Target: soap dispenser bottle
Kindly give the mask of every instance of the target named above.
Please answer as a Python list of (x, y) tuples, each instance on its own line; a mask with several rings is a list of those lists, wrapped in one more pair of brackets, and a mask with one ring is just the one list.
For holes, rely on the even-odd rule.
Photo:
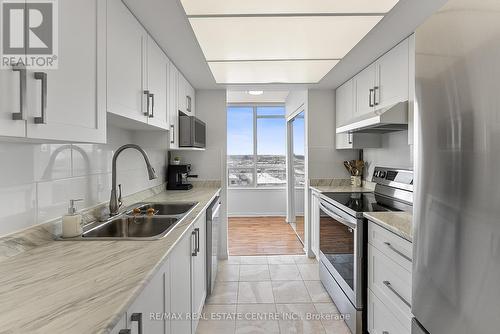
[(77, 202), (82, 201), (82, 199), (75, 199), (70, 200), (70, 205), (67, 214), (63, 216), (62, 225), (62, 238), (69, 238), (79, 236), (82, 234), (82, 225), (81, 227), (82, 216), (76, 213), (76, 209), (75, 204)]

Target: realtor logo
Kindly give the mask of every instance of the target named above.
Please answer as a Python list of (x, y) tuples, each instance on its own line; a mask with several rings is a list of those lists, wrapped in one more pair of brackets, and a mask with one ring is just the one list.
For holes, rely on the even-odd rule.
[(1, 13), (2, 22), (1, 27), (2, 31), (1, 36), (2, 55), (1, 68), (7, 68), (22, 65), (28, 68), (38, 68), (53, 69), (57, 68), (57, 0), (46, 0), (42, 1), (36, 0), (27, 1), (19, 0), (2, 0)]

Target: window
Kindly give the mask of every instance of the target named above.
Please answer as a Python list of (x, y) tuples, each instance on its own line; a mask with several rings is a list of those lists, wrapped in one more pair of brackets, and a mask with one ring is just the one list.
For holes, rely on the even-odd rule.
[(228, 185), (235, 187), (245, 187), (284, 186), (286, 182), (286, 130), (285, 107), (281, 105), (277, 106), (229, 106), (227, 110), (228, 152)]

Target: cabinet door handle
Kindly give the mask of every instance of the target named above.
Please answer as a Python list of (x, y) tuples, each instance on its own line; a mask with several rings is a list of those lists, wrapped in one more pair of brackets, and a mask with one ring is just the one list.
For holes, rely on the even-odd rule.
[(148, 116), (149, 116), (150, 104), (150, 91), (148, 90), (144, 90), (143, 93), (146, 97), (146, 111), (143, 112), (143, 115)]
[(26, 106), (26, 102), (27, 80), (27, 73), (26, 69), (22, 66), (17, 66), (13, 68), (13, 71), (18, 72), (19, 72), (20, 78), (19, 76), (20, 87), (19, 85), (20, 91), (20, 109), (18, 113), (12, 113), (12, 119), (15, 120), (24, 120), (25, 110)]
[(397, 249), (392, 246), (392, 244), (388, 242), (384, 242), (385, 245), (395, 253), (399, 255), (405, 259), (410, 262), (412, 262), (412, 259), (407, 256)]
[(191, 112), (191, 98), (190, 96), (186, 96), (186, 108), (187, 112)]
[(196, 253), (199, 253), (200, 251), (200, 230), (199, 228), (195, 228), (196, 236)]
[[(375, 86), (374, 89), (374, 95), (373, 93), (374, 98), (373, 96), (374, 106), (380, 105), (379, 104), (379, 102), (377, 100), (377, 90), (379, 93), (380, 89), (379, 91), (379, 86)], [(380, 96), (380, 93), (379, 94)]]
[(191, 255), (193, 256), (197, 256), (197, 246), (196, 246), (198, 242), (197, 240), (198, 238), (197, 239), (197, 234), (195, 230), (193, 231), (192, 232), (192, 238), (193, 236), (195, 237), (194, 248), (194, 249)]
[(175, 129), (174, 125), (170, 125), (171, 131), (171, 139), (170, 143), (173, 144), (174, 144), (175, 140)]
[(131, 334), (131, 329), (121, 329), (118, 334)]
[(404, 303), (410, 308), (411, 308), (411, 304), (399, 293), (394, 289), (389, 281), (383, 281), (383, 284), (394, 294)]
[(383, 331), (382, 334), (389, 334), (389, 332), (387, 331)]
[(131, 321), (133, 322), (137, 322), (138, 324), (138, 334), (143, 334), (143, 328), (142, 317), (142, 313), (133, 313), (131, 316)]
[(46, 124), (46, 120), (47, 100), (47, 74), (43, 72), (35, 72), (33, 77), (37, 80), (41, 80), (41, 116), (39, 117), (35, 117), (34, 119), (34, 123), (37, 124)]
[(149, 114), (149, 118), (154, 118), (154, 94), (149, 94), (149, 96), (151, 99), (151, 114)]
[(372, 95), (374, 91), (374, 89), (369, 89), (369, 107), (374, 107), (374, 104), (372, 102)]
[(348, 133), (348, 142), (349, 144), (353, 144), (353, 135), (352, 133)]

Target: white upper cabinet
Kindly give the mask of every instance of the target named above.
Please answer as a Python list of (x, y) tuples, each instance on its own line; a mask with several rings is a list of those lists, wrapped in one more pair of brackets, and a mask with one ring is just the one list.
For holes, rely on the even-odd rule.
[(0, 70), (0, 136), (5, 136), (24, 137), (26, 134), (26, 107), (26, 84), (27, 76), (26, 71), (22, 68), (11, 69), (13, 70)]
[(178, 110), (190, 116), (195, 115), (194, 102), (195, 104), (195, 90), (181, 73), (179, 71), (178, 80)]
[(107, 59), (108, 65), (107, 69), (108, 89), (108, 112), (134, 120), (143, 122), (147, 122), (146, 109), (146, 104), (148, 96), (145, 95), (146, 78), (144, 57), (147, 45), (147, 33), (131, 13), (124, 5), (121, 0), (108, 0), (108, 32)]
[(168, 130), (169, 124), (167, 102), (167, 96), (168, 70), (169, 62), (166, 56), (156, 43), (150, 37), (148, 40), (148, 51), (147, 58), (148, 76), (147, 83), (148, 99), (146, 108), (149, 110), (148, 115), (148, 124)]
[(58, 69), (50, 71), (30, 72), (28, 84), (28, 107), (32, 111), (27, 123), (27, 134), (29, 138), (92, 142), (105, 142), (105, 75), (106, 71), (105, 62), (105, 1), (95, 0), (73, 0), (59, 2), (59, 62)]
[[(96, 0), (73, 0), (59, 2), (58, 39), (58, 69), (29, 69), (25, 71), (2, 70), (0, 76), (1, 99), (0, 106), (0, 135), (22, 137), (38, 140), (56, 140), (74, 142), (90, 142), (101, 143), (106, 141), (106, 111), (105, 107), (106, 93), (106, 1)], [(15, 112), (17, 120), (12, 119)]]
[(401, 101), (407, 101), (409, 98), (409, 40), (406, 39), (382, 57), (377, 62), (377, 86), (375, 86), (374, 97), (374, 103), (377, 108), (384, 108)]
[[(410, 72), (410, 37), (396, 46), (336, 90), (336, 128), (342, 126), (357, 118), (380, 109), (388, 107), (398, 102), (409, 100)], [(336, 149), (345, 149), (375, 148), (381, 146), (381, 138), (378, 134), (358, 133), (341, 133), (336, 135)]]
[(178, 94), (177, 101), (177, 107), (178, 111), (180, 111), (184, 113), (187, 113), (186, 106), (187, 106), (186, 99), (186, 88), (187, 82), (182, 73), (178, 72), (177, 75), (178, 84), (177, 93)]
[(168, 130), (170, 125), (169, 108), (169, 102), (173, 96), (169, 88), (171, 83), (169, 79), (170, 61), (166, 55), (123, 3), (119, 0), (109, 0), (111, 4), (108, 9), (108, 112), (122, 117), (127, 120), (132, 120), (158, 128)]
[(374, 91), (376, 84), (376, 72), (377, 67), (376, 64), (372, 64), (364, 70), (357, 75), (354, 79), (355, 91), (355, 107), (353, 115), (354, 118), (358, 117), (373, 111), (374, 109)]
[(355, 93), (355, 99), (356, 103), (353, 116), (354, 118), (391, 105), (401, 101), (407, 101), (409, 97), (409, 39), (405, 40), (389, 51), (354, 77)]
[(168, 109), (169, 117), (169, 131), (170, 139), (169, 148), (171, 149), (178, 148), (179, 146), (178, 116), (179, 112), (178, 105), (179, 73), (176, 67), (171, 63), (169, 64), (168, 83), (168, 99), (169, 111)]
[(187, 110), (188, 114), (194, 115), (196, 114), (195, 101), (195, 91), (194, 87), (192, 87), (190, 83), (186, 81), (187, 85), (187, 90), (186, 94), (187, 100)]
[(353, 118), (354, 108), (355, 104), (354, 97), (354, 81), (355, 80), (351, 79), (336, 89), (336, 126), (338, 127), (343, 125), (347, 122)]
[[(355, 89), (355, 79), (351, 79), (336, 89), (336, 127), (344, 125), (354, 117), (356, 103), (355, 98), (356, 94)], [(372, 134), (363, 134), (341, 133), (336, 135), (336, 141), (335, 145), (337, 149), (348, 149), (371, 148), (375, 148), (380, 147), (381, 142), (379, 136)]]

